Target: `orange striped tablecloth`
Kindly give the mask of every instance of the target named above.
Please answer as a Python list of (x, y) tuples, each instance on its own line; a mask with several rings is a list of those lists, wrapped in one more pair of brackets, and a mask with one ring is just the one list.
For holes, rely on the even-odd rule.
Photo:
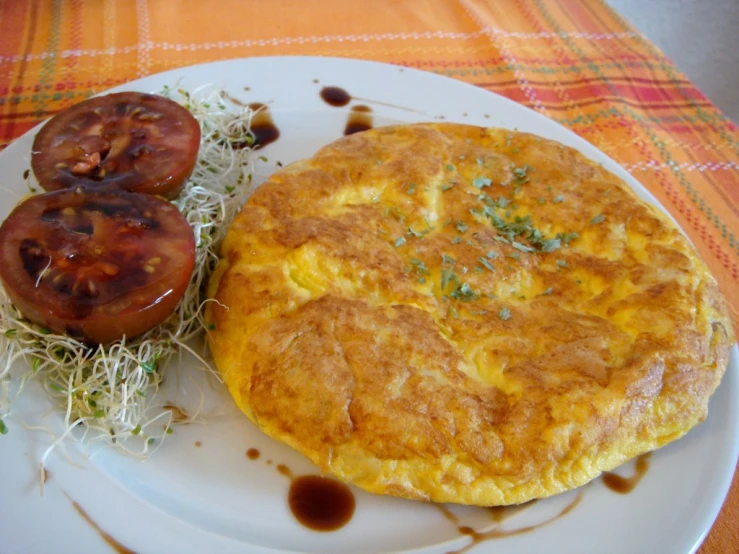
[[(423, 69), (478, 85), (522, 103), (573, 130), (622, 164), (661, 201), (687, 232), (718, 279), (730, 305), (736, 326), (739, 316), (739, 133), (734, 125), (644, 37), (603, 3), (596, 0), (373, 0), (304, 2), (300, 0), (221, 0), (212, 3), (199, 0), (0, 0), (0, 149), (45, 118), (90, 95), (129, 80), (181, 66), (230, 58), (271, 55), (322, 55), (370, 59)], [(739, 547), (739, 488), (736, 480), (724, 508), (701, 550), (703, 554), (736, 552)]]

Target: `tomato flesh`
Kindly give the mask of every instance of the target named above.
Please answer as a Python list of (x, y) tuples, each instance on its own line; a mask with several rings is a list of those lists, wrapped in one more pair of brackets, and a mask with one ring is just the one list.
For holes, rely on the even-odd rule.
[(121, 192), (102, 192), (76, 188), (31, 196), (16, 207), (0, 227), (0, 278), (11, 300), (26, 318), (59, 334), (65, 334), (89, 343), (106, 343), (125, 337), (132, 338), (163, 322), (175, 309), (187, 289), (195, 262), (195, 242), (191, 226), (173, 204), (154, 196)]
[(80, 186), (93, 187), (99, 190), (122, 190), (159, 195), (169, 198), (176, 197), (192, 172), (196, 162), (200, 139), (200, 125), (187, 110), (175, 102), (160, 96), (135, 92), (124, 92), (91, 98), (62, 111), (47, 122), (35, 137), (31, 162), (32, 168), (41, 186), (48, 191)]

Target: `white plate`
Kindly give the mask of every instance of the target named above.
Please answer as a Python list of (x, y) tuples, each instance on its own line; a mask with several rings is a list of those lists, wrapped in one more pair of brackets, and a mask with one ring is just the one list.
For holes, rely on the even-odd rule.
[[(99, 526), (127, 548), (142, 553), (254, 552), (301, 551), (324, 553), (424, 552), (439, 553), (461, 548), (470, 542), (431, 505), (372, 495), (353, 488), (358, 508), (349, 524), (335, 533), (316, 533), (295, 522), (287, 505), (288, 480), (274, 469), (284, 463), (296, 474), (316, 474), (318, 470), (293, 451), (264, 437), (234, 408), (224, 389), (187, 362), (167, 368), (170, 388), (161, 399), (187, 404), (196, 398), (192, 382), (203, 387), (212, 416), (204, 418), (207, 424), (179, 427), (155, 456), (143, 463), (104, 449), (92, 454), (84, 447), (55, 451), (48, 463), (50, 478), (41, 497), (37, 484), (37, 461), (51, 440), (47, 432), (26, 430), (20, 422), (59, 429), (60, 419), (38, 386), (27, 387), (7, 422), (10, 432), (0, 438), (0, 551), (8, 554), (61, 551), (104, 552), (108, 548), (100, 534), (75, 511), (70, 499), (78, 503)], [(318, 97), (322, 86), (339, 86), (374, 110), (375, 125), (439, 119), (529, 131), (569, 144), (626, 180), (640, 196), (656, 204), (655, 199), (622, 168), (590, 144), (554, 122), (507, 99), (463, 83), (424, 72), (382, 64), (344, 59), (283, 57), (234, 60), (174, 70), (130, 83), (117, 90), (151, 91), (179, 82), (190, 90), (207, 83), (223, 86), (238, 99), (268, 103), (282, 137), (263, 151), (270, 161), (261, 166), (262, 177), (272, 171), (277, 160), (286, 163), (312, 154), (319, 147), (341, 136), (350, 107), (332, 108)], [(592, 553), (693, 552), (713, 523), (729, 486), (736, 463), (739, 443), (737, 351), (734, 347), (729, 371), (712, 401), (709, 418), (685, 438), (653, 454), (649, 471), (631, 495), (616, 495), (598, 480), (585, 488), (581, 503), (569, 514), (535, 531), (480, 544), (471, 551)], [(24, 191), (22, 172), (27, 169), (33, 131), (9, 146), (1, 155), (0, 218), (4, 218)], [(543, 521), (573, 500), (574, 492), (540, 502), (504, 522), (503, 529), (515, 529)], [(454, 508), (464, 524), (479, 530), (492, 527), (489, 512), (480, 509)], [(244, 453), (251, 446), (260, 450), (261, 458), (251, 462)], [(628, 474), (633, 470), (629, 464), (620, 471)]]

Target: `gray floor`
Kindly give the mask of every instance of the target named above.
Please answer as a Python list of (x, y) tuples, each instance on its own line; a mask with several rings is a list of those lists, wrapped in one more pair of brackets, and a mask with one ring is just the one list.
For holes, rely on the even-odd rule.
[(735, 122), (739, 124), (739, 0), (605, 0), (617, 11), (663, 51), (683, 73), (728, 116)]

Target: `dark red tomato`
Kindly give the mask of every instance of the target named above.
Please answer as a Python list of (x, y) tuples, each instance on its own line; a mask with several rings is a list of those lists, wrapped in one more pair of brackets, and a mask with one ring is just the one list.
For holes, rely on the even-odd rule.
[(48, 191), (79, 186), (90, 186), (105, 190), (113, 189), (160, 195), (169, 198), (176, 197), (192, 172), (196, 161), (200, 140), (200, 125), (187, 110), (175, 102), (160, 96), (133, 92), (125, 92), (91, 98), (59, 113), (46, 123), (36, 136), (33, 146), (31, 164), (40, 185)]
[(195, 244), (192, 228), (173, 204), (154, 196), (121, 192), (107, 193), (78, 188), (69, 189), (32, 196), (17, 206), (0, 227), (0, 277), (11, 300), (26, 318), (59, 333), (68, 335), (90, 343), (106, 343), (123, 337), (132, 338), (161, 323), (173, 312), (188, 286), (195, 260)]

